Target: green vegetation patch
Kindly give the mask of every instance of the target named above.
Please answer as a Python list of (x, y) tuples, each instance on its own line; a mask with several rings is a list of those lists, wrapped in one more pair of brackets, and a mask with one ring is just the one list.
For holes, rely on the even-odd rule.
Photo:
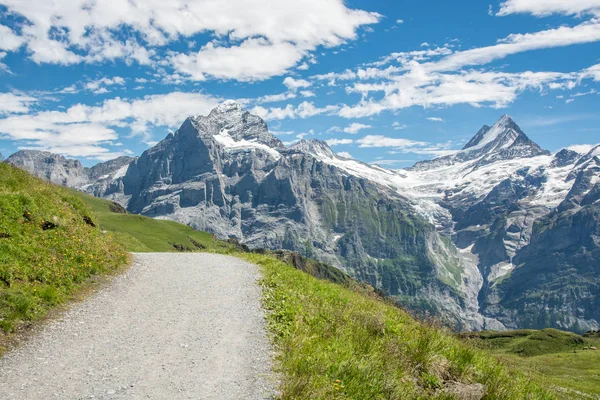
[(531, 378), (554, 391), (558, 399), (593, 399), (600, 398), (600, 350), (593, 349), (600, 349), (600, 337), (590, 334), (583, 337), (573, 333), (565, 332), (554, 329), (539, 330), (489, 331), (464, 334), (460, 335), (471, 344), (481, 348), (494, 355), (506, 364), (514, 366)]
[(206, 232), (197, 231), (190, 227), (173, 221), (160, 220), (134, 214), (127, 214), (125, 210), (117, 204), (107, 200), (101, 199), (73, 190), (72, 194), (82, 200), (94, 213), (101, 228), (114, 234), (120, 242), (124, 244), (129, 251), (140, 252), (165, 252), (211, 250), (224, 249), (230, 247), (226, 243), (214, 240), (214, 236)]
[(128, 256), (124, 247), (110, 235), (102, 232), (95, 217), (83, 202), (66, 189), (49, 184), (7, 164), (0, 163), (0, 328), (5, 332), (12, 332), (22, 322), (38, 319), (44, 316), (50, 308), (62, 302), (92, 276), (111, 272), (126, 264)]
[(466, 385), (481, 383), (486, 389), (485, 399), (551, 399), (550, 395), (520, 374), (504, 366), (483, 352), (463, 343), (445, 331), (433, 326), (420, 323), (392, 304), (382, 301), (380, 297), (364, 286), (349, 282), (347, 287), (316, 279), (268, 255), (246, 254), (237, 255), (262, 267), (264, 307), (268, 310), (268, 326), (279, 350), (278, 359), (281, 370), (282, 399), (410, 399), (429, 398), (448, 399), (455, 398), (443, 389), (454, 381)]
[(591, 346), (588, 341), (581, 336), (574, 333), (561, 331), (553, 328), (539, 330), (488, 331), (462, 334), (461, 337), (468, 338), (477, 347), (488, 349), (498, 352), (503, 352), (527, 357), (546, 354), (577, 350), (581, 350), (585, 347)]

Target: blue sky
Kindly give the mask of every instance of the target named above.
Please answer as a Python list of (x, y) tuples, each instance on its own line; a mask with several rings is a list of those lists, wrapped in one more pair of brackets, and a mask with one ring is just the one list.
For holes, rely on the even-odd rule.
[(484, 124), (490, 124), (508, 112), (531, 138), (552, 152), (567, 146), (600, 143), (600, 0), (421, 1), (259, 0), (162, 0), (94, 2), (87, 0), (60, 0), (41, 3), (35, 0), (0, 0), (0, 153), (6, 156), (21, 148), (45, 149), (82, 160), (86, 166), (124, 154), (138, 155), (180, 125), (188, 115), (205, 114), (222, 99), (237, 99), (250, 111), (262, 116), (276, 135), (287, 144), (304, 137), (326, 140), (337, 153), (396, 169), (458, 149)]

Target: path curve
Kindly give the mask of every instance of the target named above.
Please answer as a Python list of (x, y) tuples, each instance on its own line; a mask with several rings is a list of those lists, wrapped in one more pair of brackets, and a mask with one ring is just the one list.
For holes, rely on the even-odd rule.
[(273, 397), (274, 385), (271, 370), (271, 348), (266, 335), (264, 313), (260, 306), (260, 291), (257, 267), (234, 257), (202, 253), (149, 253), (135, 254), (132, 268), (114, 280), (110, 285), (82, 303), (76, 305), (61, 318), (46, 325), (41, 332), (19, 348), (6, 354), (0, 361), (0, 399), (264, 399)]

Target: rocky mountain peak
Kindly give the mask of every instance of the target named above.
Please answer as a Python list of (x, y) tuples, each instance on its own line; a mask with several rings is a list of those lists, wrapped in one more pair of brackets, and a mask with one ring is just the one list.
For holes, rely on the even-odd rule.
[(491, 128), (490, 126), (486, 125), (484, 125), (477, 133), (476, 135), (472, 137), (469, 141), (461, 150), (465, 150), (472, 147), (477, 145), (482, 140), (485, 135)]
[(214, 108), (209, 115), (216, 116), (216, 115), (229, 114), (229, 115), (236, 114), (240, 114), (243, 112), (243, 108), (241, 104), (234, 100), (225, 100)]
[(78, 160), (68, 159), (63, 156), (45, 151), (29, 150), (21, 150), (7, 158), (5, 162), (9, 163), (31, 173), (58, 185), (71, 186), (76, 186), (87, 182), (87, 175), (82, 165)]
[(290, 146), (290, 150), (312, 155), (317, 158), (334, 158), (334, 153), (326, 142), (316, 139), (303, 139), (298, 142)]
[(484, 126), (467, 144), (462, 150), (472, 150), (481, 149), (485, 147), (492, 151), (508, 147), (515, 143), (516, 140), (522, 137), (528, 141), (529, 140), (517, 124), (513, 121), (511, 117), (507, 115), (503, 115), (492, 127)]
[(493, 163), (500, 160), (505, 160), (519, 158), (528, 158), (543, 155), (550, 155), (551, 153), (543, 149), (534, 142), (530, 140), (509, 115), (502, 115), (493, 126), (484, 125), (468, 143), (460, 150), (453, 154), (429, 160), (416, 163), (411, 169), (416, 170), (426, 170), (443, 166), (452, 165), (469, 161), (476, 161), (474, 165), (476, 167)]
[(217, 138), (224, 137), (229, 141), (230, 139), (242, 145), (246, 142), (258, 143), (266, 145), (272, 148), (284, 148), (283, 144), (274, 136), (268, 130), (267, 125), (263, 119), (258, 116), (243, 110), (243, 106), (239, 103), (233, 100), (227, 100), (216, 106), (207, 116), (198, 116), (192, 119), (192, 121), (198, 131), (203, 135), (212, 136)]

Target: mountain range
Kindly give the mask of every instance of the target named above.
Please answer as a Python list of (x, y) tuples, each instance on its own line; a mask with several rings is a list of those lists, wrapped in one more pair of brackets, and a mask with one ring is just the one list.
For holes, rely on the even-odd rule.
[(43, 178), (118, 202), (131, 212), (181, 222), (224, 238), (234, 238), (252, 248), (289, 249), (332, 265), (386, 292), (400, 304), (420, 314), (433, 314), (459, 330), (554, 327), (578, 332), (600, 328), (600, 145), (583, 154), (566, 148), (553, 154), (532, 142), (509, 116), (503, 116), (492, 126), (485, 126), (459, 151), (400, 170), (389, 170), (335, 154), (324, 141), (304, 139), (288, 147), (270, 133), (264, 120), (243, 110), (239, 102), (225, 101), (205, 116), (188, 117), (179, 129), (136, 158), (123, 157), (85, 169), (80, 162), (47, 152), (21, 150), (4, 160)]

